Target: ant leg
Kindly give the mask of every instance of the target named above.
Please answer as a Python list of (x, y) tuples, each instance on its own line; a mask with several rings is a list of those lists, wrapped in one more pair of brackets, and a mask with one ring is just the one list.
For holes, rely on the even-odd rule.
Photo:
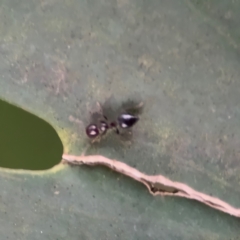
[(120, 134), (120, 132), (118, 128), (116, 127), (115, 129), (117, 134)]
[(97, 113), (98, 112), (102, 114), (102, 107), (100, 103), (101, 102), (96, 102)]
[(96, 142), (100, 142), (101, 138), (101, 135), (98, 136), (91, 140), (91, 144), (95, 143)]

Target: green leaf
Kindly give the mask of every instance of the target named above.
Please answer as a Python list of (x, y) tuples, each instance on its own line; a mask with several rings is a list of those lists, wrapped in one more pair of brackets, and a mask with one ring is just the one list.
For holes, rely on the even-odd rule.
[[(84, 152), (88, 154), (101, 155), (124, 162), (140, 171), (150, 175), (163, 175), (172, 180), (184, 183), (199, 191), (216, 197), (236, 207), (240, 207), (239, 196), (239, 141), (240, 137), (239, 122), (240, 83), (238, 79), (239, 75), (239, 2), (199, 1), (136, 1), (83, 1), (75, 0), (27, 1), (2, 0), (0, 12), (0, 97), (25, 109), (49, 122), (56, 130), (62, 141), (65, 153), (80, 155)], [(240, 233), (239, 220), (195, 201), (172, 197), (154, 197), (140, 184), (117, 173), (101, 167), (71, 166), (60, 164), (51, 170), (39, 172), (0, 169), (0, 208), (1, 218), (0, 231), (3, 239), (161, 239), (237, 239)], [(89, 112), (97, 102), (104, 103), (112, 94), (115, 98), (117, 106), (139, 94), (144, 103), (144, 110), (138, 123), (134, 127), (132, 141), (123, 141), (112, 133), (102, 141), (91, 145), (85, 135), (85, 127), (89, 120)]]

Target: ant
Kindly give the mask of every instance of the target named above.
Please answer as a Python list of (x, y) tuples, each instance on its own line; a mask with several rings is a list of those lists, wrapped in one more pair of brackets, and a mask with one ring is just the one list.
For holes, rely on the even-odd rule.
[(89, 138), (93, 139), (93, 141), (94, 141), (104, 135), (111, 129), (115, 130), (116, 134), (120, 134), (120, 132), (119, 128), (124, 129), (128, 129), (132, 127), (139, 121), (139, 117), (135, 114), (133, 113), (139, 113), (139, 110), (143, 105), (142, 101), (141, 103), (134, 107), (135, 108), (125, 110), (124, 113), (122, 113), (118, 116), (116, 121), (109, 121), (107, 117), (103, 114), (98, 113), (94, 113), (97, 114), (98, 122), (89, 124), (86, 128), (86, 133)]

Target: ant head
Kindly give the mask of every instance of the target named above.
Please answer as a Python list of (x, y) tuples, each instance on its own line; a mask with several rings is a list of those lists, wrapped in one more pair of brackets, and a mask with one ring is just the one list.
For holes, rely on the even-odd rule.
[(91, 124), (87, 126), (86, 129), (86, 133), (89, 138), (94, 138), (98, 136), (99, 135), (99, 131), (97, 125), (95, 124)]

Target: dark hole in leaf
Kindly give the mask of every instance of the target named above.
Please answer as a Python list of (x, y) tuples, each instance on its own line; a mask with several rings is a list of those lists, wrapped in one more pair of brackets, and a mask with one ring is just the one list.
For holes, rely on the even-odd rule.
[(63, 146), (61, 140), (52, 126), (43, 120), (19, 108), (0, 100), (0, 167), (18, 169), (41, 170), (48, 169), (59, 163), (63, 152)]

